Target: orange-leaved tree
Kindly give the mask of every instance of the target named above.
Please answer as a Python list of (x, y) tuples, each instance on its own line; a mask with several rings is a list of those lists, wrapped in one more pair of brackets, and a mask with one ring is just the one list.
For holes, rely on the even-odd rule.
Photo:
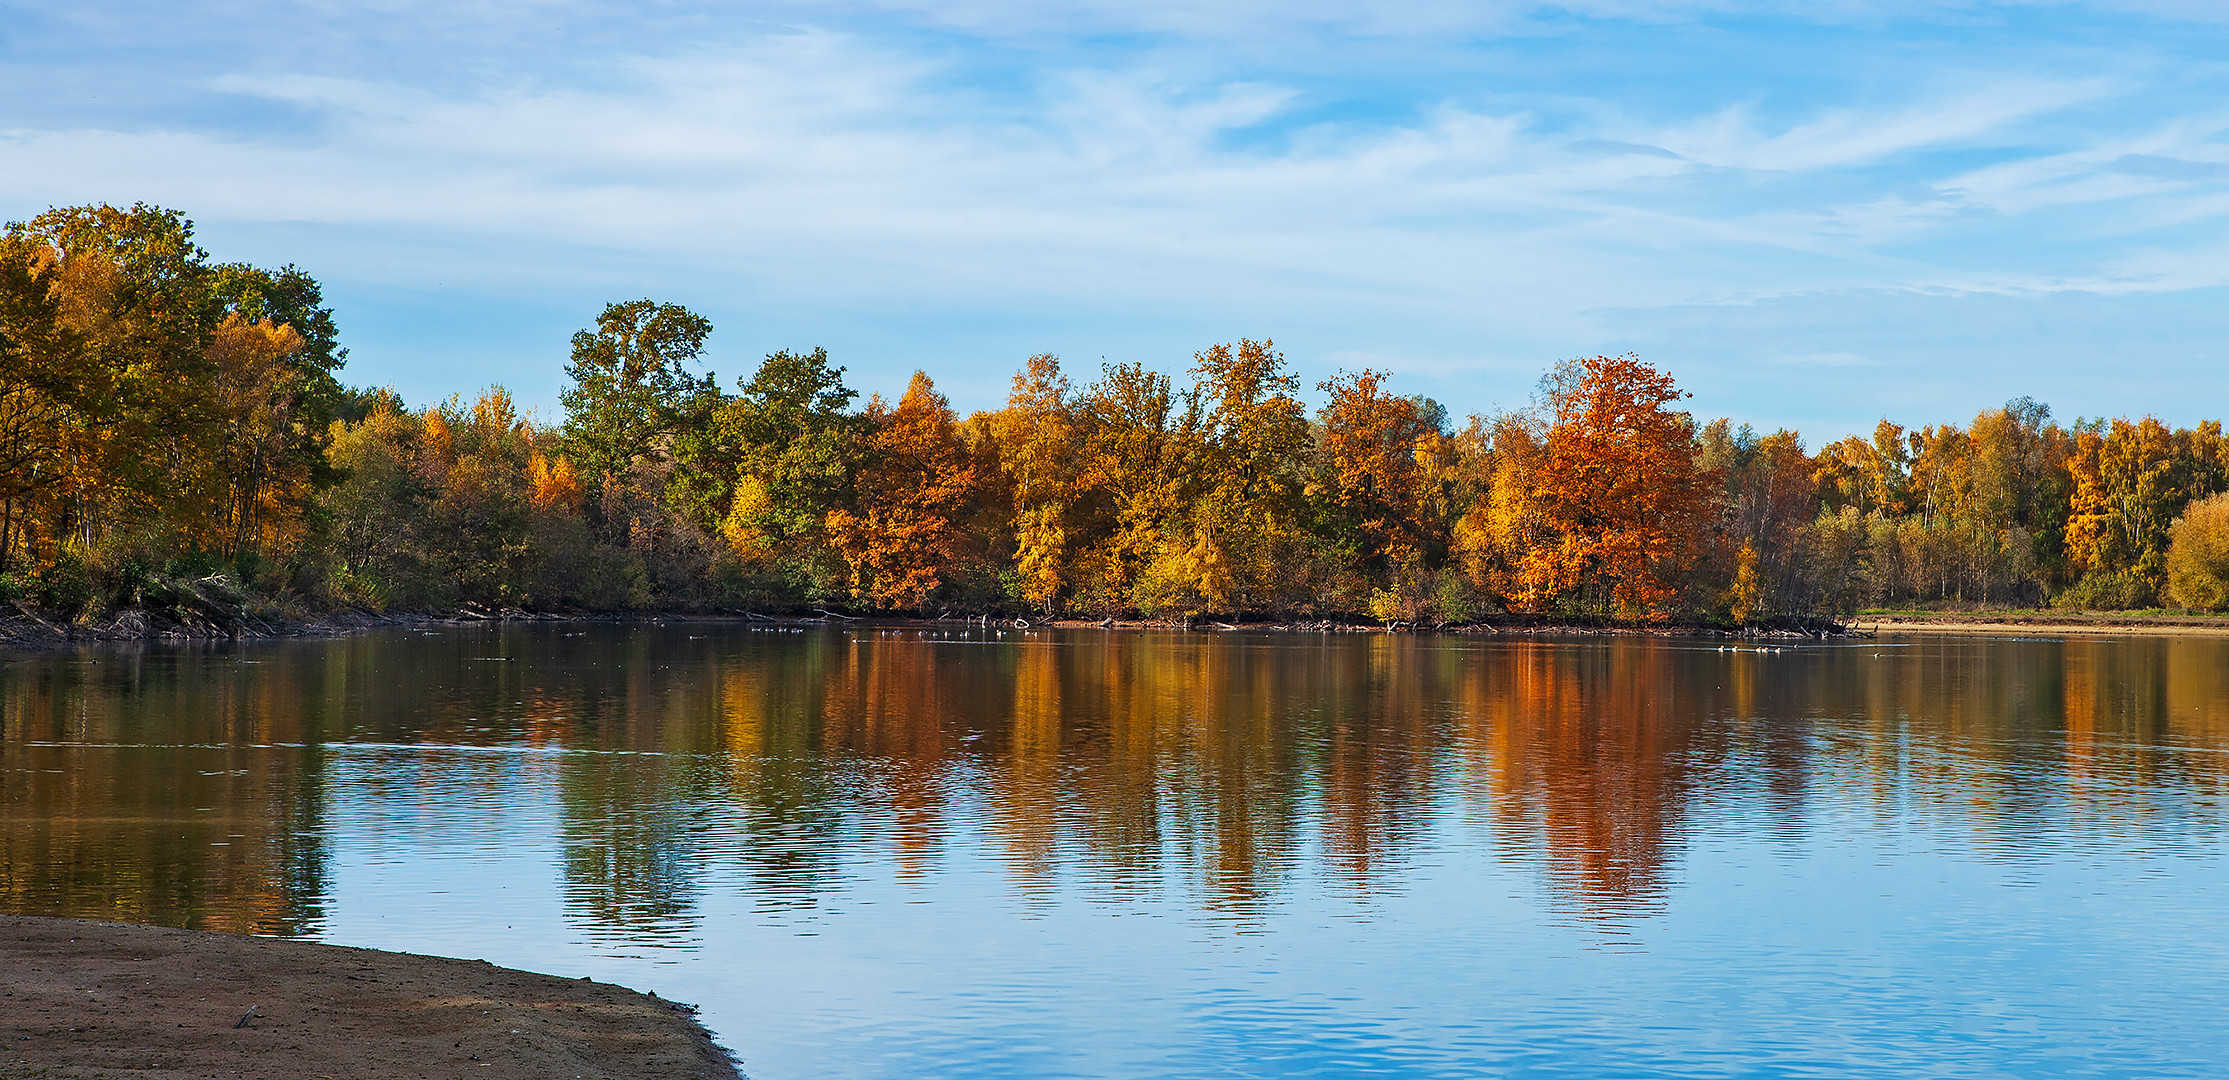
[(961, 440), (958, 421), (946, 399), (935, 391), (927, 373), (917, 371), (894, 409), (878, 398), (871, 400), (864, 416), (870, 429), (866, 462), (857, 474), (857, 510), (839, 508), (828, 513), (827, 527), (848, 568), (851, 595), (887, 609), (917, 608), (937, 589), (960, 558), (964, 532), (959, 522), (977, 492), (976, 470)]
[(1434, 492), (1427, 466), (1442, 438), (1439, 409), (1430, 403), (1381, 393), (1385, 374), (1367, 369), (1318, 384), (1331, 398), (1320, 414), (1324, 489), (1341, 532), (1354, 539), (1364, 572), (1377, 572), (1412, 565), (1445, 544), (1444, 527), (1431, 505)]
[(1531, 479), (1530, 508), (1540, 535), (1518, 560), (1519, 601), (1535, 610), (1562, 603), (1608, 608), (1620, 618), (1655, 619), (1666, 617), (1677, 579), (1698, 557), (1710, 508), (1708, 493), (1715, 479), (1696, 463), (1696, 427), (1689, 414), (1668, 407), (1685, 397), (1672, 378), (1629, 355), (1614, 358), (1601, 356), (1566, 362), (1544, 380), (1549, 421)]
[(250, 321), (233, 314), (212, 333), (206, 352), (216, 367), (215, 411), (230, 434), (207, 481), (223, 493), (210, 499), (230, 536), (212, 538), (208, 546), (236, 555), (256, 550), (283, 550), (307, 531), (308, 519), (303, 511), (312, 496), (313, 463), (307, 456), (287, 452), (301, 440), (297, 430), (303, 377), (294, 360), (307, 343), (293, 327), (264, 320)]

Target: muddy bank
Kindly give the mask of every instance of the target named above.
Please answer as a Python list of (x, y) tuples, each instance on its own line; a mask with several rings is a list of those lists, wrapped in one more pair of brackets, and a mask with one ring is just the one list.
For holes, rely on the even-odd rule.
[(593, 1078), (660, 1080), (736, 1080), (739, 1073), (685, 1006), (611, 985), (503, 969), (478, 961), (445, 959), (264, 938), (109, 923), (0, 915), (0, 1078), (330, 1078), (334, 1080)]

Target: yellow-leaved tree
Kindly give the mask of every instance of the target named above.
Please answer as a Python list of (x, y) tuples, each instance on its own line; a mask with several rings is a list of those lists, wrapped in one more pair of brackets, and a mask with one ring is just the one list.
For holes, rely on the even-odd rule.
[(2197, 610), (2229, 610), (2229, 491), (2191, 502), (2173, 526), (2166, 564), (2170, 596), (2178, 605)]
[(254, 550), (276, 552), (290, 549), (306, 530), (305, 508), (311, 500), (312, 461), (287, 451), (301, 439), (302, 374), (293, 361), (306, 345), (304, 337), (290, 326), (230, 315), (211, 336), (206, 352), (216, 370), (215, 406), (228, 434), (209, 478), (221, 489), (208, 501), (218, 508), (206, 546), (235, 555)]
[(988, 417), (999, 468), (1010, 494), (1012, 531), (1015, 545), (1015, 572), (1023, 599), (1042, 610), (1051, 611), (1073, 579), (1072, 560), (1084, 508), (1080, 482), (1086, 464), (1081, 455), (1084, 437), (1078, 405), (1056, 356), (1042, 354), (1030, 357), (1025, 368), (1014, 376), (1007, 406)]
[(1089, 535), (1074, 559), (1077, 600), (1092, 610), (1112, 613), (1133, 606), (1152, 562), (1163, 547), (1164, 530), (1191, 495), (1189, 481), (1181, 469), (1196, 441), (1194, 410), (1177, 413), (1179, 398), (1168, 376), (1131, 364), (1105, 366), (1102, 378), (1086, 389), (1080, 403), (1082, 436), (1077, 487), (1086, 495)]
[(1241, 340), (1236, 346), (1219, 345), (1195, 355), (1198, 420), (1185, 426), (1197, 434), (1188, 447), (1195, 494), (1177, 513), (1186, 529), (1164, 534), (1162, 552), (1155, 569), (1165, 594), (1158, 601), (1165, 606), (1231, 612), (1274, 606), (1307, 593), (1308, 583), (1299, 575), (1305, 547), (1305, 484), (1312, 439), (1303, 404), (1293, 395), (1298, 385), (1270, 341)]

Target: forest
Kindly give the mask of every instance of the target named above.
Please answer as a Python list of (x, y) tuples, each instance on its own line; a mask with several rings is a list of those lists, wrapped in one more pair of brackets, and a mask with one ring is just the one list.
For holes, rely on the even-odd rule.
[(2175, 429), (2152, 417), (2055, 421), (2047, 406), (2019, 397), (1958, 427), (1893, 424), (1809, 450), (1799, 433), (1696, 419), (1672, 376), (1632, 356), (1572, 358), (1549, 367), (1528, 406), (1460, 419), (1374, 370), (1346, 372), (1317, 385), (1318, 409), (1270, 340), (1210, 345), (1172, 374), (1129, 363), (1073, 374), (1050, 354), (1026, 359), (1002, 408), (960, 416), (924, 372), (894, 401), (857, 395), (825, 350), (776, 352), (729, 387), (700, 365), (712, 324), (683, 307), (644, 300), (610, 304), (572, 339), (561, 419), (524, 416), (501, 386), (422, 405), (340, 381), (346, 353), (317, 281), (300, 270), (211, 261), (178, 211), (105, 205), (52, 209), (0, 235), (0, 602), (41, 621), (84, 622), (131, 610), (285, 619), (338, 611), (812, 611), (1146, 618), (1357, 619), (1423, 625), (1523, 619), (1615, 624), (1792, 625), (1888, 606), (2229, 609), (2229, 441), (2217, 420)]

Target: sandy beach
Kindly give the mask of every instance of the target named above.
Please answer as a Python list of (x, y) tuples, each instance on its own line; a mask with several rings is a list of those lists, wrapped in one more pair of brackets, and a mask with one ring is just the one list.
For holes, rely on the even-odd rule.
[(286, 940), (78, 920), (0, 916), (0, 1078), (329, 1078), (335, 1080), (590, 1078), (624, 1080), (736, 1080), (740, 1073), (684, 1006), (617, 986), (504, 969), (480, 961), (437, 958)]

